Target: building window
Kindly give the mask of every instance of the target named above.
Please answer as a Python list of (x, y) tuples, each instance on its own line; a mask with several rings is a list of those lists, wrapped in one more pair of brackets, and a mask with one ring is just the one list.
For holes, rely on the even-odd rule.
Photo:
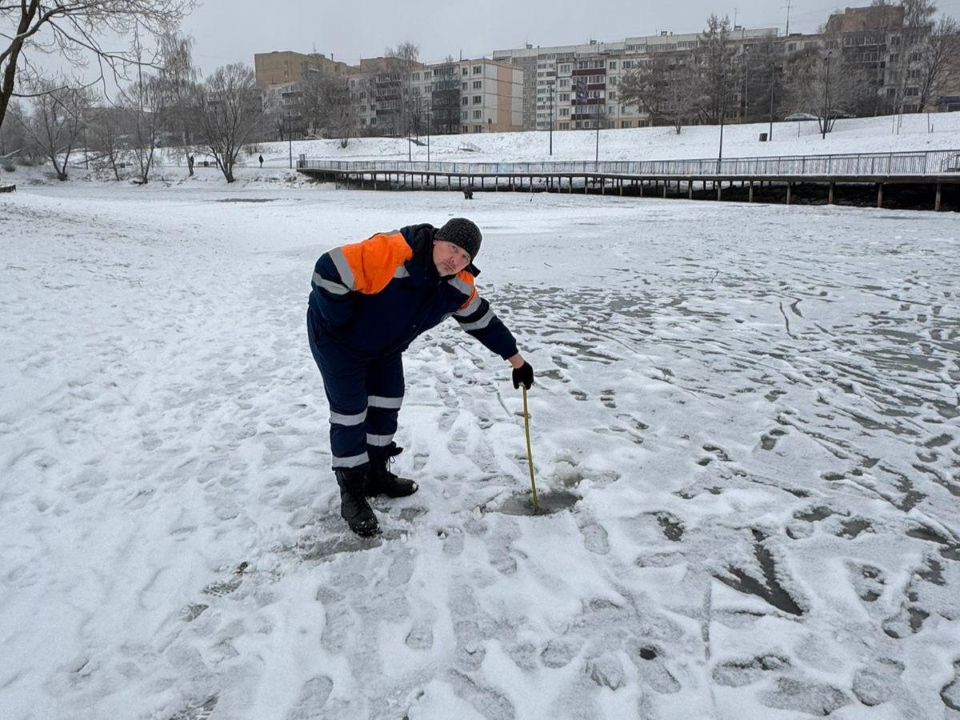
[(423, 74), (423, 79), (426, 80), (431, 79), (432, 75), (431, 71), (425, 71)]
[(570, 113), (570, 108), (560, 108), (560, 113), (559, 113), (561, 117), (569, 117)]
[(468, 105), (469, 103), (469, 98), (467, 97), (463, 97), (462, 100), (462, 105)]
[(473, 96), (473, 104), (481, 104), (482, 102), (482, 95), (477, 95)]
[(463, 69), (462, 67), (462, 75), (465, 76), (469, 74), (469, 72), (468, 68), (464, 67)]
[(562, 74), (569, 74), (571, 71), (571, 66), (568, 64), (561, 64), (559, 67), (559, 72)]
[(609, 65), (609, 69), (614, 70), (618, 69), (617, 68), (617, 61), (610, 61)]
[(561, 122), (559, 125), (559, 129), (562, 130), (569, 130), (570, 128), (570, 123), (568, 122)]
[(628, 120), (624, 120), (622, 121), (621, 122), (621, 128), (631, 128), (632, 126), (632, 121)]
[(569, 102), (570, 100), (570, 93), (561, 93), (560, 96), (560, 101), (563, 102)]
[(480, 125), (474, 125), (474, 132), (477, 133), (481, 133), (484, 126)]
[(419, 81), (420, 79), (420, 74), (418, 71), (417, 73), (413, 73), (413, 75), (412, 79), (415, 81)]
[(477, 90), (481, 89), (482, 85), (482, 81), (480, 80), (475, 80), (477, 81), (473, 81), (473, 89)]
[(482, 72), (482, 66), (480, 65), (475, 65), (477, 66), (473, 66), (473, 74), (481, 74)]
[(474, 110), (473, 113), (473, 119), (480, 119), (482, 115), (482, 111), (480, 110)]

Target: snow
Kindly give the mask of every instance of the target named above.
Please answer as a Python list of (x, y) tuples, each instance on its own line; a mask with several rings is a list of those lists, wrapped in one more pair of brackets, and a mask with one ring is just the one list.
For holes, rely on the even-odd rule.
[[(247, 158), (233, 186), (205, 167), (191, 180), (170, 158), (147, 187), (105, 182), (76, 168), (71, 183), (49, 182), (37, 168), (3, 174), (19, 191), (0, 196), (0, 708), (5, 719), (348, 719), (731, 718), (785, 720), (826, 714), (845, 720), (960, 718), (960, 328), (958, 224), (952, 214), (524, 193), (374, 193), (314, 185), (286, 172), (287, 144), (263, 145), (264, 170)], [(328, 411), (305, 337), (304, 313), (313, 261), (325, 249), (384, 229), (468, 215), (485, 231), (479, 286), (515, 333), (539, 380), (528, 396), (541, 515), (532, 516), (520, 393), (509, 383), (509, 367), (448, 322), (416, 342), (404, 358), (408, 388), (401, 416), (399, 471), (422, 486), (410, 499), (375, 501), (385, 534), (374, 541), (351, 537), (340, 519), (326, 436)], [(897, 135), (891, 118), (841, 122), (825, 143), (807, 125), (777, 124), (773, 144), (756, 143), (757, 127), (726, 127), (724, 155), (960, 148), (960, 116), (907, 117)], [(717, 128), (603, 132), (600, 159), (712, 156)], [(437, 159), (546, 160), (546, 134), (431, 138)], [(294, 156), (404, 159), (403, 140), (295, 143)], [(593, 133), (554, 133), (555, 159), (593, 159)], [(467, 140), (481, 152), (456, 151)]]

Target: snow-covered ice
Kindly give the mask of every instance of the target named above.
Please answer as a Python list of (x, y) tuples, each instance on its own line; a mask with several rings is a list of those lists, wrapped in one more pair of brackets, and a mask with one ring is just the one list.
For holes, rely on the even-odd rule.
[[(823, 715), (849, 720), (959, 718), (960, 712), (960, 236), (955, 214), (537, 194), (378, 193), (250, 182), (231, 187), (199, 180), (141, 187), (92, 182), (28, 186), (0, 198), (0, 717), (13, 719), (385, 719), (696, 718), (784, 720)], [(413, 222), (441, 223), (458, 214), (474, 218), (485, 232), (479, 286), (519, 339), (539, 381), (528, 394), (538, 489), (547, 513), (531, 516), (521, 396), (509, 383), (509, 367), (449, 322), (417, 341), (406, 356), (407, 395), (401, 415), (399, 470), (422, 485), (410, 499), (375, 501), (385, 534), (367, 542), (347, 535), (329, 466), (326, 402), (305, 338), (304, 318), (313, 262), (328, 247)]]

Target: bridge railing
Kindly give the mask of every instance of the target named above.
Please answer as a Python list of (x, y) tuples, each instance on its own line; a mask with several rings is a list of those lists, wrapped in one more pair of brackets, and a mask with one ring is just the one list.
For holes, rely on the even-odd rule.
[(787, 177), (806, 176), (829, 177), (919, 175), (936, 175), (960, 172), (960, 150), (816, 155), (760, 157), (745, 158), (625, 161), (502, 162), (491, 163), (400, 161), (319, 161), (302, 158), (297, 165), (298, 170), (350, 173), (431, 173), (468, 176), (493, 175), (579, 175), (684, 177)]

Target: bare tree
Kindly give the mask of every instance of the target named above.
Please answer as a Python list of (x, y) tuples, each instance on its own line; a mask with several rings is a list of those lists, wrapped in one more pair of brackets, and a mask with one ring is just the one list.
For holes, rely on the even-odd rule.
[(22, 122), (25, 130), (40, 150), (52, 163), (58, 178), (62, 181), (69, 179), (67, 171), (70, 158), (85, 127), (84, 115), (93, 102), (93, 93), (87, 88), (76, 85), (70, 86), (64, 77), (59, 76), (40, 82), (33, 97), (30, 115)]
[(816, 116), (819, 129), (823, 137), (832, 130), (838, 117), (849, 116), (851, 103), (856, 101), (857, 94), (858, 76), (855, 70), (846, 65), (843, 54), (834, 48), (806, 48), (790, 58), (785, 70), (784, 93), (784, 104), (789, 112), (801, 112)]
[(88, 132), (90, 147), (95, 154), (93, 160), (95, 167), (108, 168), (113, 174), (117, 182), (121, 180), (121, 171), (125, 166), (132, 130), (137, 120), (131, 114), (128, 108), (107, 105), (92, 108), (87, 111)]
[[(28, 140), (21, 122), (8, 122), (0, 127), (0, 160), (8, 159), (17, 155), (21, 155), (27, 150)], [(11, 117), (18, 117), (22, 115), (18, 101), (14, 100), (10, 105), (9, 110)]]
[(739, 84), (739, 71), (733, 61), (734, 50), (730, 38), (731, 27), (729, 17), (720, 18), (715, 14), (711, 14), (707, 21), (707, 28), (702, 32), (696, 54), (699, 76), (699, 95), (697, 107), (701, 120), (708, 124), (718, 124), (729, 106)]
[[(121, 106), (129, 110), (129, 116), (133, 119), (130, 149), (132, 158), (137, 168), (137, 181), (141, 184), (147, 184), (149, 176), (155, 162), (158, 137), (165, 121), (166, 99), (160, 83), (156, 77), (145, 75), (142, 61), (137, 66), (137, 80), (121, 93)], [(135, 31), (134, 50), (137, 58), (142, 58), (142, 49), (139, 42), (139, 33)]]
[(921, 65), (928, 39), (934, 27), (933, 17), (936, 11), (936, 6), (933, 0), (901, 0), (900, 5), (903, 10), (903, 24), (900, 34), (895, 39), (898, 51), (895, 55), (896, 59), (891, 62), (891, 77), (894, 90), (894, 113), (901, 114), (909, 110), (917, 111), (920, 92), (919, 82), (923, 72)]
[(442, 65), (433, 67), (434, 79), (432, 96), (433, 106), (433, 130), (435, 134), (455, 134), (460, 132), (461, 124), (461, 77), (459, 64), (455, 62), (452, 57), (448, 56)]
[(200, 127), (202, 143), (213, 156), (228, 183), (234, 182), (234, 166), (241, 150), (251, 137), (261, 130), (264, 112), (261, 94), (257, 86), (253, 70), (243, 64), (237, 63), (219, 68), (204, 84), (200, 93)]
[(18, 73), (30, 67), (30, 59), (34, 54), (55, 52), (77, 65), (85, 65), (91, 56), (96, 59), (102, 79), (106, 70), (118, 78), (125, 77), (126, 69), (137, 62), (133, 49), (114, 51), (104, 43), (104, 37), (127, 36), (138, 26), (152, 35), (160, 35), (166, 29), (175, 25), (193, 7), (195, 0), (0, 0), (0, 126), (2, 126), (10, 100), (16, 92)]
[(619, 86), (621, 103), (627, 105), (637, 105), (640, 110), (648, 114), (653, 125), (672, 124), (677, 134), (681, 133), (682, 125), (689, 122), (697, 113), (698, 86), (696, 73), (690, 62), (690, 55), (660, 53), (647, 62), (640, 65), (622, 79)]
[(381, 87), (387, 91), (387, 106), (394, 108), (394, 135), (398, 135), (411, 132), (416, 108), (416, 101), (413, 97), (411, 75), (415, 68), (419, 67), (419, 46), (409, 40), (398, 44), (396, 48), (387, 48), (384, 53), (386, 58), (391, 59), (390, 70), (381, 74)]
[(919, 112), (923, 112), (927, 106), (933, 104), (949, 78), (951, 71), (956, 71), (960, 55), (960, 25), (953, 18), (942, 16), (923, 46), (918, 64), (918, 90), (917, 103)]
[(122, 95), (121, 106), (128, 110), (128, 116), (132, 119), (131, 130), (130, 154), (137, 170), (137, 183), (146, 185), (156, 157), (157, 143), (164, 112), (163, 101), (157, 90), (155, 78), (142, 77), (127, 88)]
[(301, 83), (302, 91), (301, 101), (303, 110), (309, 123), (326, 137), (336, 137), (340, 139), (342, 147), (347, 147), (350, 138), (355, 135), (358, 123), (358, 117), (351, 93), (348, 78), (330, 73), (316, 72), (307, 69)]
[[(172, 30), (164, 33), (159, 40), (159, 67), (157, 75), (153, 82), (152, 89), (157, 101), (165, 110), (160, 120), (160, 130), (168, 136), (178, 138), (185, 162), (190, 155), (197, 124), (198, 70), (193, 64), (192, 57), (193, 40)], [(193, 175), (193, 165), (187, 162), (189, 175)]]

